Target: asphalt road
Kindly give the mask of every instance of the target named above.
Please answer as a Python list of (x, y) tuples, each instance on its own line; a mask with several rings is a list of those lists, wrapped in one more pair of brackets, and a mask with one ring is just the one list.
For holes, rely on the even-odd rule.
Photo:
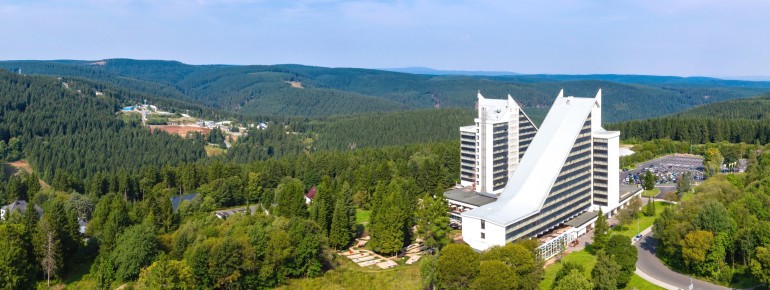
[[(667, 267), (655, 256), (656, 242), (651, 236), (651, 232), (647, 232), (636, 245), (638, 252), (638, 260), (636, 266), (638, 270), (657, 280), (674, 287), (666, 287), (673, 289), (687, 289), (690, 284), (691, 278), (688, 276), (674, 272)], [(702, 289), (706, 290), (717, 289), (731, 289), (695, 279), (692, 279), (694, 289)]]

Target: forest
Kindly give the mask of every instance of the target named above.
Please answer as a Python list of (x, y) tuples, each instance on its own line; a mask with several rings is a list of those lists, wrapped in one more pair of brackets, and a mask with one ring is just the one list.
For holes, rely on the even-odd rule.
[(770, 189), (767, 185), (770, 166), (770, 153), (765, 151), (758, 155), (756, 150), (752, 152), (747, 173), (738, 174), (718, 175), (707, 180), (690, 194), (686, 194), (675, 207), (665, 209), (661, 216), (655, 221), (653, 231), (659, 242), (658, 255), (670, 267), (679, 271), (724, 284), (737, 280), (753, 279), (762, 283), (770, 283), (770, 251), (770, 217), (766, 208), (770, 205)]
[[(287, 134), (287, 129), (308, 127), (287, 119), (282, 127), (275, 122), (265, 130), (254, 131), (222, 158), (206, 158), (202, 145), (222, 141), (222, 133), (205, 136), (194, 134), (185, 138), (143, 128), (135, 118), (120, 118), (114, 113), (127, 102), (125, 95), (105, 89), (98, 95), (93, 89), (94, 83), (0, 72), (0, 115), (4, 121), (0, 130), (3, 161), (29, 160), (34, 172), (4, 175), (0, 191), (3, 206), (19, 200), (28, 200), (28, 212), (10, 211), (0, 224), (0, 241), (8, 251), (0, 252), (0, 288), (27, 289), (43, 283), (65, 283), (77, 288), (111, 289), (127, 282), (139, 288), (156, 289), (161, 286), (176, 289), (247, 289), (270, 288), (284, 284), (287, 279), (319, 276), (334, 265), (332, 251), (349, 245), (354, 237), (366, 230), (376, 251), (391, 255), (419, 237), (436, 249), (447, 243), (446, 204), (438, 198), (442, 189), (456, 183), (459, 158), (457, 141), (343, 150), (308, 150), (296, 134)], [(211, 214), (214, 209), (254, 204), (254, 215), (241, 215), (222, 220)], [(354, 222), (358, 210), (371, 211), (371, 222), (364, 229)], [(173, 208), (170, 197), (194, 192), (198, 196)], [(304, 196), (312, 188), (318, 189), (313, 203), (307, 207)], [(255, 153), (248, 148), (266, 150)], [(415, 225), (422, 230), (410, 231)]]
[[(596, 86), (606, 85), (604, 94), (650, 94), (650, 99), (678, 96), (664, 112), (706, 102), (692, 96), (717, 92), (727, 99), (755, 93), (763, 88), (739, 89), (707, 85), (659, 87), (585, 80), (512, 82), (486, 78), (447, 76), (416, 76), (372, 70), (319, 68), (294, 65), (274, 66), (191, 66), (179, 63), (111, 60), (102, 65), (73, 61), (51, 62), (3, 62), (3, 66), (24, 66), (25, 73), (58, 74), (63, 78), (24, 75), (0, 71), (0, 156), (4, 162), (27, 160), (33, 171), (5, 175), (0, 180), (0, 203), (28, 200), (26, 213), (11, 212), (0, 225), (0, 245), (13, 251), (0, 251), (0, 288), (23, 289), (63, 284), (77, 288), (113, 289), (124, 284), (141, 289), (261, 289), (287, 285), (289, 280), (317, 277), (339, 265), (334, 251), (348, 247), (358, 235), (370, 235), (369, 249), (384, 255), (395, 255), (418, 238), (442, 255), (428, 255), (420, 266), (425, 283), (448, 287), (490, 288), (507, 276), (505, 283), (535, 289), (543, 274), (530, 240), (478, 254), (451, 243), (443, 191), (457, 182), (459, 166), (458, 127), (473, 123), (474, 85), (489, 88), (489, 95), (503, 97), (510, 89), (528, 96), (520, 101), (536, 119), (550, 104), (551, 92), (563, 85), (592, 97)], [(668, 151), (699, 153), (717, 147), (728, 161), (748, 157), (770, 138), (757, 133), (760, 127), (743, 128), (717, 119), (693, 118), (692, 124), (672, 116), (655, 125), (670, 128), (670, 134), (654, 135), (640, 120), (610, 125), (622, 129), (627, 140), (674, 139), (642, 142), (633, 149), (640, 154), (622, 160), (627, 164)], [(115, 114), (122, 107), (146, 100), (180, 111), (184, 110), (206, 118), (269, 122), (268, 129), (251, 129), (221, 155), (208, 157), (203, 146), (213, 143), (223, 147), (224, 134), (219, 129), (208, 135), (177, 136), (144, 128), (138, 118), (123, 118)], [(746, 207), (761, 205), (764, 170), (770, 157), (757, 156), (749, 174), (714, 178), (714, 188), (731, 192), (725, 197), (699, 189), (695, 192), (719, 202), (745, 200)], [(707, 249), (725, 249), (725, 263), (715, 267), (761, 279), (769, 260), (763, 233), (749, 233), (757, 238), (752, 246), (723, 243)], [(692, 267), (691, 253), (683, 250), (688, 233), (679, 231), (668, 242), (671, 266), (722, 281), (712, 270)], [(619, 108), (621, 100), (605, 99), (617, 116), (633, 108), (642, 116), (655, 106)], [(247, 214), (218, 218), (213, 211), (244, 206)], [(469, 276), (457, 272), (455, 259), (471, 259)], [(716, 230), (705, 224), (674, 223), (677, 229)], [(173, 205), (170, 198), (188, 194), (196, 197)], [(680, 214), (697, 212), (696, 205), (683, 212), (667, 213), (677, 222)], [(370, 216), (366, 224), (357, 222), (357, 214), (364, 212)], [(312, 189), (317, 193), (308, 206), (304, 195)], [(230, 97), (217, 100), (212, 94), (220, 89)], [(736, 225), (735, 235), (719, 239), (734, 242), (740, 231)], [(734, 122), (765, 122), (748, 117)], [(727, 211), (740, 206), (724, 203)], [(766, 218), (756, 213), (758, 225)], [(302, 83), (299, 88), (285, 81)]]
[(548, 108), (561, 88), (566, 94), (581, 97), (593, 97), (598, 88), (603, 88), (606, 108), (605, 119), (609, 122), (647, 118), (675, 113), (699, 105), (756, 95), (770, 90), (770, 83), (716, 80), (707, 78), (685, 78), (645, 76), (602, 75), (572, 76), (544, 75), (495, 77), (419, 75), (367, 69), (314, 67), (298, 65), (248, 66), (216, 65), (195, 66), (172, 61), (144, 61), (125, 59), (110, 59), (96, 62), (86, 61), (12, 61), (0, 62), (0, 68), (30, 74), (39, 74), (99, 81), (146, 94), (193, 103), (250, 116), (280, 116), (315, 117), (345, 114), (433, 108), (473, 108), (477, 91), (491, 98), (504, 98), (508, 93), (534, 117), (538, 109)]
[[(12, 176), (3, 191), (4, 200), (26, 199), (43, 209), (43, 216), (29, 210), (23, 215), (16, 212), (0, 225), (0, 231), (15, 233), (3, 236), (3, 243), (18, 244), (21, 250), (0, 258), (0, 267), (5, 276), (0, 275), (0, 284), (12, 288), (25, 288), (39, 280), (50, 277), (56, 281), (65, 281), (79, 274), (79, 286), (103, 289), (133, 281), (141, 288), (153, 289), (162, 283), (172, 283), (180, 289), (191, 286), (220, 289), (275, 287), (290, 278), (319, 276), (332, 263), (330, 251), (350, 244), (354, 235), (363, 230), (354, 225), (356, 209), (372, 211), (371, 223), (367, 227), (373, 248), (380, 253), (395, 253), (418, 236), (431, 245), (439, 248), (447, 242), (446, 203), (433, 197), (455, 182), (459, 155), (453, 153), (456, 143), (400, 146), (293, 156), (241, 164), (216, 161), (160, 167), (147, 165), (137, 174), (117, 174), (99, 173), (87, 181), (75, 182), (89, 185), (82, 192), (59, 188), (45, 189), (38, 186), (33, 175)], [(211, 214), (211, 210), (247, 204), (258, 205), (253, 215), (235, 216), (222, 221)], [(169, 200), (173, 195), (198, 192), (196, 199), (182, 202), (175, 213)], [(308, 208), (303, 196), (311, 187), (317, 188), (315, 199)], [(85, 234), (77, 231), (79, 219), (89, 220)], [(72, 272), (90, 264), (88, 273)], [(409, 229), (416, 225), (428, 230), (413, 232)], [(439, 227), (428, 227), (431, 222)]]

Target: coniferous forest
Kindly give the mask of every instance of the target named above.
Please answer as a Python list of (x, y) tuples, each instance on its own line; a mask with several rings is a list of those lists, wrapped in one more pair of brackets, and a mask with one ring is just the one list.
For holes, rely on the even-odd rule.
[[(704, 102), (690, 97), (704, 93), (721, 93), (724, 100), (761, 92), (764, 87), (732, 88), (725, 84), (691, 79), (701, 87), (682, 87), (681, 79), (633, 79), (639, 83), (627, 83), (605, 76), (596, 81), (563, 76), (467, 77), (418, 76), (369, 70), (320, 68), (290, 65), (249, 67), (193, 66), (170, 62), (147, 63), (128, 60), (110, 60), (115, 66), (91, 67), (78, 62), (29, 63), (19, 62), (4, 63), (63, 77), (27, 76), (0, 70), (0, 153), (6, 172), (0, 180), (0, 201), (5, 205), (21, 199), (29, 202), (26, 213), (12, 212), (0, 224), (0, 242), (7, 251), (0, 251), (0, 288), (25, 289), (62, 284), (80, 289), (113, 289), (123, 285), (144, 289), (258, 289), (279, 287), (295, 280), (322, 276), (342, 263), (334, 252), (351, 246), (359, 236), (370, 235), (368, 248), (382, 255), (400, 255), (403, 248), (419, 239), (438, 253), (446, 246), (447, 254), (428, 255), (420, 266), (424, 283), (450, 288), (493, 288), (501, 272), (515, 288), (535, 289), (544, 276), (533, 239), (479, 253), (451, 243), (447, 207), (441, 193), (459, 180), (459, 126), (472, 124), (476, 113), (471, 109), (477, 85), (489, 85), (490, 94), (501, 97), (509, 90), (524, 94), (520, 101), (533, 119), (539, 120), (550, 103), (550, 91), (564, 84), (585, 95), (601, 84), (616, 95), (629, 92), (661, 99), (678, 96), (666, 109), (671, 112)], [(766, 218), (755, 209), (766, 203), (767, 189), (762, 186), (767, 156), (752, 156), (762, 145), (732, 145), (725, 142), (769, 143), (770, 130), (760, 110), (746, 111), (746, 118), (702, 118), (699, 112), (712, 115), (732, 105), (716, 103), (664, 118), (608, 124), (608, 128), (623, 130), (624, 140), (649, 141), (638, 145), (639, 154), (623, 160), (628, 165), (660, 155), (662, 148), (700, 154), (713, 147), (731, 161), (746, 157), (752, 160), (750, 173), (711, 180), (721, 191), (695, 190), (710, 202), (681, 204), (684, 213), (668, 212), (655, 231), (661, 231), (667, 262), (681, 270), (723, 281), (722, 269), (763, 279), (769, 265), (764, 234), (743, 228), (759, 229)], [(122, 107), (147, 101), (170, 110), (218, 120), (268, 123), (265, 129), (251, 128), (227, 149), (224, 133), (217, 128), (208, 135), (177, 136), (144, 127), (140, 120), (116, 114)], [(699, 223), (686, 224), (680, 214), (726, 210), (734, 220), (743, 205), (749, 210), (750, 224), (718, 220), (718, 226), (730, 227), (730, 236), (719, 236), (710, 215), (698, 213)], [(712, 232), (704, 264), (692, 251), (690, 231), (704, 239)], [(216, 212), (241, 207), (247, 213), (218, 218)], [(204, 149), (209, 143), (225, 149), (222, 155), (208, 156)], [(466, 258), (472, 260), (461, 273), (452, 268)], [(619, 112), (629, 111), (617, 100), (607, 102)], [(195, 197), (172, 204), (171, 198), (191, 194)], [(636, 117), (648, 116), (651, 107), (642, 106)], [(25, 161), (30, 171), (9, 165)], [(306, 193), (315, 191), (312, 203), (306, 204)], [(300, 82), (306, 92), (285, 82)], [(737, 237), (750, 237), (751, 244), (743, 244)], [(212, 70), (222, 81), (211, 81)], [(117, 79), (115, 75), (143, 76)]]

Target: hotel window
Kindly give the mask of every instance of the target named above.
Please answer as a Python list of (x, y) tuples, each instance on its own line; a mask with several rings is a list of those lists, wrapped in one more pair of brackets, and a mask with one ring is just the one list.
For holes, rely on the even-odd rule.
[(485, 229), (485, 220), (481, 220), (481, 229)]
[(480, 235), (481, 239), (485, 239), (485, 233), (482, 232)]

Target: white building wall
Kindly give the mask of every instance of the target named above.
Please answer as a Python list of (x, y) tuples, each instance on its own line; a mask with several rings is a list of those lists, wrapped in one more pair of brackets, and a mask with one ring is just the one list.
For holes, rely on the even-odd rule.
[(508, 123), (508, 179), (512, 176), (516, 169), (519, 163), (519, 126), (520, 108), (510, 95), (508, 95), (508, 112), (510, 120)]
[[(481, 229), (481, 220), (474, 218), (462, 216), (462, 232), (463, 240), (473, 248), (479, 251), (482, 251), (497, 245), (501, 246), (505, 245), (505, 227), (486, 222), (485, 221), (484, 229)], [(484, 233), (484, 239), (481, 238), (481, 233)]]
[(613, 209), (617, 207), (619, 202), (619, 165), (619, 131), (617, 134), (611, 138), (607, 138), (608, 150), (607, 149), (608, 157), (608, 207), (613, 208)]

